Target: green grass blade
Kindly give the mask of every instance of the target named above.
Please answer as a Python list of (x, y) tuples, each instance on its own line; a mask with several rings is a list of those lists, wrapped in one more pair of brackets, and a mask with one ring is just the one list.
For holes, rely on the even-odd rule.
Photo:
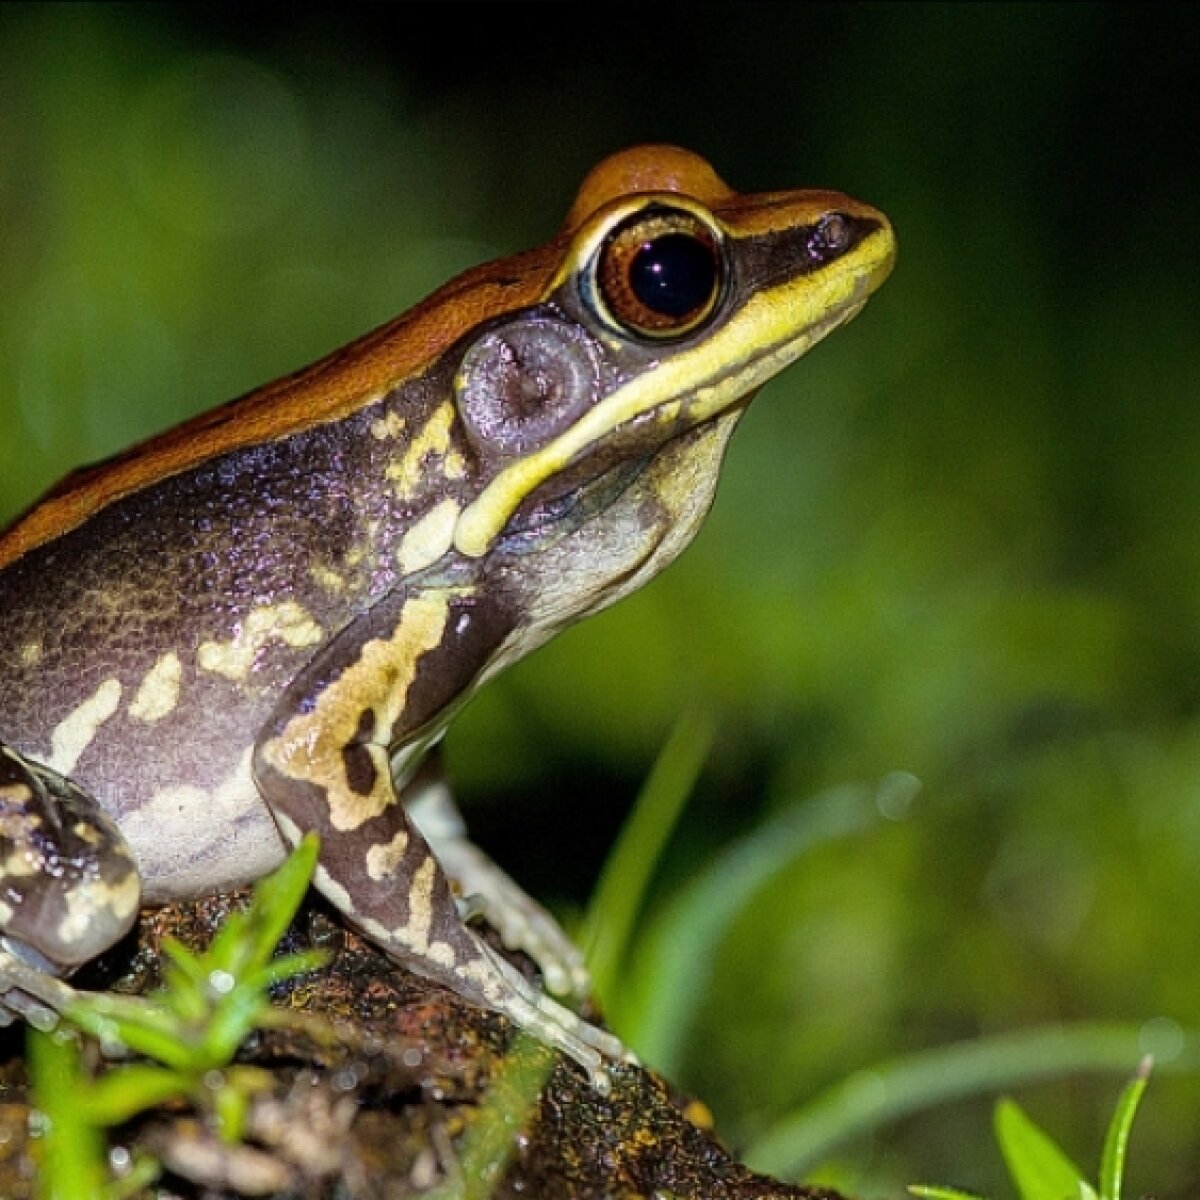
[(81, 1099), (85, 1092), (79, 1060), (79, 1052), (74, 1037), (60, 1032), (44, 1034), (30, 1028), (27, 1040), (30, 1075), (40, 1121), (41, 1140), (37, 1143), (38, 1193), (40, 1200), (93, 1200), (102, 1195), (107, 1176), (105, 1145), (99, 1131), (88, 1119)]
[(1101, 1200), (1120, 1200), (1128, 1142), (1133, 1120), (1149, 1081), (1152, 1059), (1148, 1056), (1143, 1059), (1135, 1076), (1122, 1091), (1116, 1110), (1108, 1128), (1102, 1155), (1099, 1184)]
[(85, 1108), (87, 1118), (97, 1127), (118, 1125), (147, 1109), (187, 1095), (191, 1084), (188, 1076), (166, 1068), (143, 1064), (126, 1064), (93, 1081), (89, 1087)]
[(187, 1070), (191, 1060), (191, 1050), (185, 1039), (184, 1030), (172, 1012), (149, 999), (108, 994), (82, 995), (68, 1007), (64, 1014), (69, 1021), (101, 1042), (118, 1041), (128, 1049), (180, 1070)]
[(946, 1186), (917, 1184), (908, 1186), (907, 1190), (911, 1195), (922, 1198), (922, 1200), (984, 1200), (979, 1195), (962, 1190)]
[(254, 885), (251, 906), (246, 911), (247, 926), (239, 960), (233, 964), (221, 964), (238, 977), (268, 963), (303, 900), (315, 869), (319, 848), (319, 838), (309, 833), (302, 839), (280, 867)]
[(602, 1001), (611, 1003), (615, 998), (617, 978), (649, 883), (710, 750), (715, 732), (715, 722), (711, 714), (697, 709), (686, 713), (679, 721), (654, 766), (605, 865), (590, 906), (582, 937), (595, 990)]
[(494, 1195), (504, 1169), (514, 1152), (520, 1133), (534, 1117), (538, 1099), (555, 1062), (531, 1035), (522, 1032), (517, 1038), (489, 1087), (488, 1092), (458, 1144), (457, 1156), (446, 1180), (428, 1193), (428, 1200), (487, 1200)]
[(995, 1129), (998, 1142), (1010, 1173), (1022, 1200), (1063, 1200), (1081, 1195), (1081, 1183), (1087, 1185), (1080, 1170), (1045, 1132), (1033, 1122), (1015, 1101), (1005, 1098), (998, 1101), (995, 1111)]
[(685, 1037), (705, 990), (718, 947), (731, 923), (766, 882), (808, 850), (871, 827), (878, 815), (869, 789), (848, 787), (791, 807), (718, 855), (711, 866), (681, 891), (665, 908), (639, 942), (622, 983), (620, 1005), (613, 1004), (614, 1016), (628, 1043), (668, 1076), (678, 1069)]
[(283, 955), (272, 960), (264, 966), (247, 974), (242, 982), (242, 986), (264, 992), (269, 988), (290, 978), (320, 969), (330, 961), (330, 953), (320, 949), (311, 949)]
[[(1084, 1023), (1072, 1026), (1044, 1028), (958, 1044), (892, 1060), (847, 1078), (778, 1123), (748, 1146), (744, 1160), (755, 1169), (784, 1178), (798, 1178), (818, 1165), (839, 1145), (917, 1111), (970, 1096), (985, 1095), (1079, 1072), (1110, 1071), (1126, 1072), (1146, 1052), (1145, 1033), (1141, 1026), (1112, 1023)], [(1200, 1065), (1200, 1034), (1189, 1032), (1157, 1063), (1161, 1069), (1196, 1070)]]
[(132, 1200), (135, 1196), (142, 1200), (147, 1190), (162, 1176), (162, 1165), (156, 1160), (147, 1156), (135, 1159), (133, 1167), (119, 1179), (111, 1182), (106, 1200)]
[(178, 974), (172, 982), (171, 991), (186, 983), (199, 992), (204, 992), (206, 973), (201, 957), (190, 950), (182, 943), (175, 938), (167, 936), (161, 943), (161, 954), (169, 963), (168, 976), (172, 970)]

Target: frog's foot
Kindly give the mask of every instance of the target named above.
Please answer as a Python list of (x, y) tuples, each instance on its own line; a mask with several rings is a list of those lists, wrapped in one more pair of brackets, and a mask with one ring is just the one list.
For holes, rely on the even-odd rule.
[(439, 862), (415, 829), (401, 836), (407, 859), (394, 877), (382, 877), (376, 890), (363, 888), (358, 898), (322, 864), (318, 865), (313, 882), (368, 937), (401, 965), (476, 1005), (496, 1011), (546, 1045), (562, 1052), (582, 1067), (598, 1090), (609, 1091), (608, 1063), (636, 1061), (617, 1036), (600, 1029), (540, 990), (463, 922), (449, 882)]
[(519, 887), (503, 870), (469, 840), (464, 823), (436, 762), (425, 766), (404, 793), (408, 815), (420, 829), (447, 875), (455, 882), (460, 897), (459, 910), (463, 920), (483, 919), (496, 930), (506, 948), (526, 953), (537, 966), (550, 993), (583, 999), (590, 993), (590, 980), (583, 956), (552, 915)]
[(470, 935), (475, 944), (475, 954), (455, 969), (455, 991), (505, 1015), (515, 1024), (542, 1042), (560, 1051), (581, 1065), (598, 1091), (607, 1094), (612, 1087), (606, 1064), (617, 1062), (636, 1063), (636, 1058), (616, 1036), (588, 1022), (542, 992), (482, 941)]
[(496, 930), (506, 948), (526, 953), (538, 967), (548, 990), (554, 994), (585, 998), (590, 991), (590, 979), (582, 955), (548, 911), (530, 897), (505, 873), (466, 838), (435, 841), (433, 849), (446, 872), (458, 885), (463, 895), (459, 908), (465, 919), (480, 917)]
[(132, 926), (140, 902), (140, 884), (134, 860), (114, 822), (91, 797), (66, 778), (0, 743), (0, 1015), (2, 1024), (19, 1017), (43, 1028), (54, 1023), (56, 1015), (75, 993), (56, 978), (107, 949)]

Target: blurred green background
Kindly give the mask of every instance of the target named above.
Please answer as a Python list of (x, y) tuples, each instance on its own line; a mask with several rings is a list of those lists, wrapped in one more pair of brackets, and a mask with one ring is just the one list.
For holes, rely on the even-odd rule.
[[(724, 1137), (743, 1147), (818, 1091), (899, 1053), (1061, 1021), (1120, 1018), (1162, 1033), (1200, 1028), (1200, 298), (1196, 280), (1200, 141), (1200, 21), (1194, 8), (1089, 5), (229, 6), (0, 6), (0, 515), (10, 517), (65, 471), (297, 367), (399, 312), (461, 267), (541, 241), (559, 224), (581, 175), (606, 152), (637, 141), (672, 140), (703, 152), (738, 189), (836, 186), (886, 210), (899, 229), (900, 267), (861, 318), (764, 391), (736, 437), (713, 515), (691, 552), (650, 588), (525, 662), (474, 704), (451, 736), (451, 760), (479, 838), (538, 894), (578, 909), (676, 716), (699, 696), (720, 720), (715, 750), (659, 873), (658, 905), (755, 829), (815, 797), (869, 796), (879, 819), (788, 864), (747, 902), (694, 991), (674, 1077), (711, 1104)], [(824, 1174), (864, 1196), (884, 1196), (919, 1178), (1006, 1193), (983, 1098), (940, 1106), (845, 1145)], [(1131, 1188), (1194, 1197), (1200, 1185), (1200, 1078), (1158, 1074), (1134, 1133)], [(1029, 1090), (1020, 1097), (1084, 1164), (1093, 1163), (1119, 1078), (1091, 1076)]]

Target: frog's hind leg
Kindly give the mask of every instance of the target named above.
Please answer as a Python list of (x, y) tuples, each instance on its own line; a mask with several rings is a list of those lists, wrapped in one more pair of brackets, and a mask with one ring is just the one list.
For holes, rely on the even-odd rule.
[[(403, 806), (396, 801), (353, 830), (336, 830), (317, 820), (303, 823), (304, 828), (317, 828), (322, 837), (321, 857), (315, 874), (315, 885), (363, 934), (407, 969), (445, 987), (475, 1004), (498, 1011), (546, 1044), (555, 1047), (583, 1066), (596, 1086), (608, 1089), (605, 1062), (630, 1058), (619, 1039), (589, 1023), (542, 992), (499, 955), (465, 922), (445, 871)], [(292, 818), (296, 800), (313, 789), (261, 763), (255, 767), (259, 786), (279, 805), (284, 794), (291, 792), (290, 812), (275, 808), (280, 827), (288, 841), (298, 841), (303, 826)], [(386, 763), (386, 749), (379, 747), (382, 763)]]
[(46, 1027), (74, 993), (56, 978), (108, 949), (128, 931), (137, 916), (140, 900), (140, 883), (136, 863), (116, 825), (96, 801), (67, 778), (31, 760), (0, 741), (0, 1024), (19, 1016)]
[(346, 629), (301, 672), (285, 692), (255, 747), (253, 777), (287, 840), (295, 843), (305, 831), (317, 832), (323, 844), (315, 884), (366, 935), (401, 964), (477, 1004), (500, 1012), (547, 1044), (558, 1048), (583, 1065), (597, 1086), (605, 1086), (604, 1061), (629, 1058), (619, 1040), (540, 992), (466, 926), (445, 871), (397, 795), (392, 776), (394, 750), (406, 746), (413, 755), (428, 749), (456, 700), (468, 691), (511, 626), (467, 591), (446, 589), (393, 593)]
[[(607, 1088), (605, 1061), (630, 1057), (616, 1037), (594, 1026), (541, 991), (464, 924), (458, 903), (442, 866), (404, 810), (397, 806), (388, 829), (375, 827), (380, 840), (364, 848), (367, 880), (350, 864), (327, 857), (317, 869), (317, 886), (371, 939), (404, 966), (474, 1002), (504, 1014), (517, 1025), (580, 1063), (599, 1087)], [(353, 895), (344, 881), (355, 878)]]

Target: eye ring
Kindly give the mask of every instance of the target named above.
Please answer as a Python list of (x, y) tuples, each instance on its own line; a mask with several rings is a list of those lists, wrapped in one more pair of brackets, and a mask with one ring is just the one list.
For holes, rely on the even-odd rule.
[(689, 210), (656, 205), (643, 209), (617, 224), (602, 242), (590, 273), (593, 304), (603, 319), (622, 334), (657, 341), (677, 339), (693, 333), (712, 317), (726, 291), (727, 264), (723, 243), (717, 230)]

